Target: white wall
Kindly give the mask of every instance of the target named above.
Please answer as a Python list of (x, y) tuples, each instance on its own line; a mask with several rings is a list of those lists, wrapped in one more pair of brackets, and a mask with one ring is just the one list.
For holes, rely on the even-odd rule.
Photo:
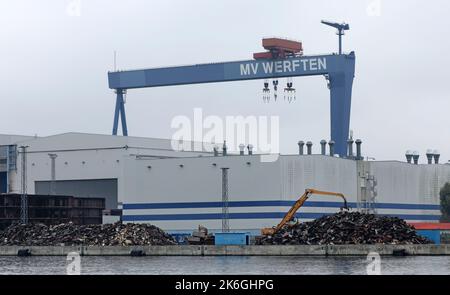
[[(212, 229), (221, 229), (221, 220), (218, 216), (221, 212), (221, 206), (203, 207), (192, 203), (201, 202), (221, 202), (221, 167), (229, 167), (229, 202), (266, 201), (295, 201), (308, 188), (312, 188), (343, 193), (355, 209), (359, 187), (357, 161), (318, 155), (304, 155), (280, 156), (275, 162), (262, 162), (259, 155), (249, 156), (239, 156), (191, 158), (156, 160), (136, 160), (129, 158), (125, 163), (121, 196), (125, 205), (124, 216), (130, 216), (132, 222), (150, 222), (168, 230), (191, 230), (202, 224)], [(392, 162), (372, 162), (368, 163), (370, 173), (374, 175), (378, 182), (378, 196), (376, 202), (378, 213), (408, 217), (413, 221), (435, 221), (440, 216), (438, 190), (446, 181), (450, 181), (450, 165), (414, 165)], [(275, 225), (290, 207), (287, 203), (275, 203), (274, 205), (230, 206), (230, 213), (246, 213), (246, 217), (230, 220), (230, 224), (233, 229), (254, 229)], [(320, 196), (312, 196), (300, 211), (305, 220), (314, 218), (315, 214), (332, 213), (339, 210), (339, 199), (334, 197)], [(281, 214), (280, 216), (248, 217), (250, 213)], [(183, 214), (196, 215), (215, 215), (206, 219), (187, 217)], [(150, 207), (129, 208), (126, 204), (150, 204)], [(164, 204), (165, 208), (154, 208), (155, 204)], [(186, 207), (172, 204), (180, 203), (190, 203)]]
[[(305, 188), (312, 188), (320, 190), (338, 192), (343, 193), (349, 202), (355, 202), (357, 198), (357, 189), (356, 182), (357, 174), (355, 161), (333, 157), (318, 155), (304, 155), (302, 156), (295, 155), (291, 156), (281, 156), (281, 176), (283, 187), (283, 199), (291, 200), (295, 199), (304, 192)], [(320, 196), (314, 196), (314, 200), (331, 201), (340, 201), (334, 197)]]
[(450, 165), (425, 165), (427, 164), (416, 165), (399, 162), (370, 162), (371, 173), (375, 175), (378, 181), (378, 192), (377, 201), (382, 202), (413, 203), (436, 204), (439, 202), (439, 189), (444, 185), (446, 181), (450, 181)]
[(376, 203), (413, 204), (425, 205), (424, 208), (428, 205), (432, 205), (433, 209), (429, 206), (425, 209), (417, 209), (412, 208), (406, 209), (398, 209), (388, 208), (378, 209), (376, 213), (385, 214), (395, 214), (407, 216), (414, 215), (422, 215), (424, 219), (415, 219), (416, 222), (422, 221), (427, 222), (438, 220), (430, 220), (425, 216), (440, 216), (439, 203), (440, 205), (439, 192), (445, 183), (450, 181), (450, 165), (426, 165), (428, 164), (415, 165), (401, 162), (387, 161), (385, 162), (370, 162), (370, 171), (376, 178), (378, 183), (377, 187), (378, 193)]
[(153, 160), (128, 160), (124, 177), (124, 194), (127, 202), (181, 202), (221, 201), (221, 167), (229, 167), (229, 196), (238, 200), (250, 199), (256, 196), (261, 200), (280, 199), (280, 162), (266, 163), (261, 163), (258, 156), (228, 156), (226, 157), (211, 157)]

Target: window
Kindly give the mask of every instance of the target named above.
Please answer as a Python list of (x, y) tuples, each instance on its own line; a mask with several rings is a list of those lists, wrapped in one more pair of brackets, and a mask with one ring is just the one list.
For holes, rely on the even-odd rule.
[(9, 171), (13, 171), (17, 170), (17, 146), (15, 145), (12, 145), (8, 146), (8, 169)]

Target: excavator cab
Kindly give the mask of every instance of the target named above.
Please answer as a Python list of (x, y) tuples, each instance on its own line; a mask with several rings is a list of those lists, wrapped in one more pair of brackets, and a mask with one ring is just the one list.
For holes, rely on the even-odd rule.
[(344, 202), (343, 207), (341, 207), (341, 211), (344, 210), (349, 210), (349, 208), (345, 196), (341, 193), (330, 192), (317, 190), (313, 189), (306, 189), (304, 194), (299, 198), (286, 214), (283, 218), (281, 222), (276, 226), (271, 228), (264, 228), (261, 230), (261, 234), (266, 236), (275, 234), (279, 230), (285, 225), (294, 221), (293, 225), (299, 223), (295, 216), (296, 213), (303, 205), (310, 196), (314, 194), (332, 196), (336, 196), (342, 198)]

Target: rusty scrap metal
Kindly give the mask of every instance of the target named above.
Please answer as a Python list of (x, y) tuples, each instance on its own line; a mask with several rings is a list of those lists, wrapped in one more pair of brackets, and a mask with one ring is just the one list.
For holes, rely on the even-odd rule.
[(417, 235), (413, 227), (409, 225), (402, 219), (395, 217), (382, 216), (373, 214), (367, 214), (356, 212), (342, 211), (336, 214), (324, 216), (311, 222), (288, 224), (283, 227), (275, 234), (261, 237), (257, 240), (257, 244), (264, 245), (300, 245), (367, 244), (423, 244), (432, 243), (427, 238)]
[(0, 245), (53, 246), (63, 245), (68, 246), (82, 245), (91, 246), (123, 246), (146, 245), (173, 245), (177, 243), (171, 236), (155, 226), (148, 224), (125, 224), (118, 222), (113, 224), (93, 225), (77, 225), (70, 223), (48, 226), (41, 224), (13, 224), (2, 232), (0, 232)]

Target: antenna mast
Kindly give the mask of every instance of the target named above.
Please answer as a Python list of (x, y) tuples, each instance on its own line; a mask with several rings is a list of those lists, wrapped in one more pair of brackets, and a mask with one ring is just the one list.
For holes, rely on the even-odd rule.
[(28, 146), (22, 146), (20, 147), (21, 151), (21, 201), (20, 213), (21, 219), (21, 223), (23, 224), (27, 224), (28, 222), (28, 205), (27, 184), (27, 164), (26, 162), (27, 152), (26, 150)]

